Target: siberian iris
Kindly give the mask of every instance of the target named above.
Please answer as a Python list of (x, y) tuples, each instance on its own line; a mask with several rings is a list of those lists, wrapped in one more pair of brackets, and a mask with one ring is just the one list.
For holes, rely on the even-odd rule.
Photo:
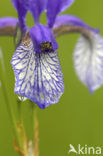
[[(57, 15), (62, 12), (66, 9), (71, 6), (74, 0), (12, 0), (13, 4), (18, 12), (18, 20), (14, 18), (8, 17), (10, 18), (0, 18), (0, 28), (10, 27), (10, 28), (15, 26), (19, 23), (22, 33), (22, 40), (18, 46), (15, 52), (11, 61), (12, 66), (14, 70), (15, 76), (15, 93), (29, 99), (37, 104), (41, 109), (45, 108), (50, 105), (58, 102), (60, 98), (64, 91), (64, 86), (63, 77), (57, 51), (58, 49), (58, 45), (56, 41), (54, 35), (54, 31), (56, 35), (63, 27), (67, 28), (71, 27), (71, 32), (77, 32), (81, 33), (79, 40), (77, 42), (73, 57), (74, 61), (75, 70), (80, 80), (84, 84), (89, 88), (90, 92), (92, 92), (98, 88), (103, 84), (103, 38), (99, 34), (98, 30), (91, 27), (86, 24), (76, 16), (68, 15)], [(34, 19), (35, 24), (32, 28), (28, 28), (25, 21), (26, 17), (28, 11), (30, 11)], [(41, 13), (46, 10), (47, 17), (47, 25), (43, 25), (39, 23), (39, 20)]]

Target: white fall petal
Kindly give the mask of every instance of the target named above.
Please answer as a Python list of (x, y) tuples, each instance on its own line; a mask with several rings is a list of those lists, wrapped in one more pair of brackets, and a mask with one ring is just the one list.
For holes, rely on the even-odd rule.
[(59, 61), (57, 52), (55, 51), (48, 53), (38, 53), (34, 51), (33, 44), (31, 41), (30, 44), (27, 46), (22, 43), (21, 44), (16, 50), (16, 51), (11, 61), (15, 74), (15, 80), (16, 78), (15, 87), (15, 93), (29, 99), (37, 104), (41, 109), (45, 108), (51, 104), (54, 104), (58, 102), (60, 98), (64, 91), (63, 75), (61, 71), (61, 67)]
[(74, 53), (74, 64), (77, 75), (84, 85), (86, 85), (89, 89), (91, 93), (101, 86), (103, 83), (103, 38), (98, 34), (94, 33), (90, 33), (90, 37), (89, 38), (83, 35), (81, 35), (76, 45), (76, 47)]

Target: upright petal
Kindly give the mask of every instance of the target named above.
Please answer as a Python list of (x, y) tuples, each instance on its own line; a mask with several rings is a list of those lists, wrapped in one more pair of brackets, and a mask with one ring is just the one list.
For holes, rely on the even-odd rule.
[(14, 35), (17, 23), (19, 22), (16, 18), (10, 17), (3, 17), (5, 18), (0, 18), (0, 35)]
[(36, 103), (39, 107), (43, 109), (52, 104), (54, 104), (58, 102), (60, 98), (64, 91), (63, 76), (58, 58), (58, 55), (56, 51), (53, 51), (49, 53), (36, 53), (34, 50), (32, 41), (29, 41), (27, 45), (23, 43), (18, 47), (11, 61), (15, 74), (16, 81), (15, 86), (15, 93), (27, 98)]
[(75, 68), (77, 75), (82, 82), (84, 84), (88, 87), (91, 93), (98, 88), (103, 84), (103, 38), (98, 34), (91, 32), (89, 38), (85, 36), (81, 35), (80, 38), (77, 43), (74, 54), (74, 62)]
[(70, 15), (59, 15), (61, 16), (57, 16), (55, 22), (53, 26), (53, 29), (55, 29), (65, 25), (74, 27), (78, 27), (87, 29), (96, 33), (100, 32), (99, 31), (98, 29), (95, 29), (88, 25), (80, 19), (78, 17)]
[(47, 5), (47, 13), (48, 23), (49, 27), (52, 27), (55, 21), (55, 19), (58, 13), (59, 13), (63, 11), (69, 7), (74, 1), (75, 0), (48, 0)]
[(24, 33), (26, 32), (26, 24), (25, 19), (28, 9), (29, 4), (29, 0), (12, 0), (12, 2), (18, 13), (18, 15), (20, 23), (21, 28)]
[(39, 18), (42, 12), (46, 9), (47, 1), (48, 0), (30, 0), (30, 3), (29, 8), (34, 18), (36, 23), (40, 22), (39, 21)]

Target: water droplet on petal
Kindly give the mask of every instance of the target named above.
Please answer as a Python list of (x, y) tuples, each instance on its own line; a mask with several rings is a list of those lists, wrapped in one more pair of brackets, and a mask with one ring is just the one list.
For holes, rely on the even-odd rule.
[(28, 99), (26, 97), (18, 96), (18, 99), (23, 102), (24, 101)]

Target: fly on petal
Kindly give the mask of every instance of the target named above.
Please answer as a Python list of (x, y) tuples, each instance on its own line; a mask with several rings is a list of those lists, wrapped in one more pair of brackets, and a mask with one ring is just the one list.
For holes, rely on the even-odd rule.
[(33, 27), (29, 30), (31, 39), (32, 39), (35, 51), (41, 53), (47, 51), (45, 52), (49, 52), (52, 51), (57, 50), (58, 46), (58, 45), (50, 28), (47, 27), (49, 26), (45, 26), (43, 25), (39, 24)]
[(85, 84), (89, 89), (91, 93), (101, 86), (103, 83), (103, 38), (98, 34), (92, 33), (91, 31), (89, 38), (82, 35), (80, 37), (77, 43), (74, 54), (74, 62), (75, 68), (77, 75), (83, 84)]
[(28, 45), (24, 45), (24, 43), (21, 44), (17, 49), (11, 61), (15, 74), (16, 81), (15, 86), (15, 93), (17, 93), (17, 94), (27, 98), (36, 103), (37, 103), (38, 106), (43, 109), (52, 104), (54, 104), (58, 102), (60, 98), (64, 91), (63, 75), (61, 71), (61, 67), (59, 62), (58, 55), (56, 51), (53, 51), (49, 53), (43, 52), (45, 53), (36, 53), (34, 50), (32, 41), (30, 41)]

